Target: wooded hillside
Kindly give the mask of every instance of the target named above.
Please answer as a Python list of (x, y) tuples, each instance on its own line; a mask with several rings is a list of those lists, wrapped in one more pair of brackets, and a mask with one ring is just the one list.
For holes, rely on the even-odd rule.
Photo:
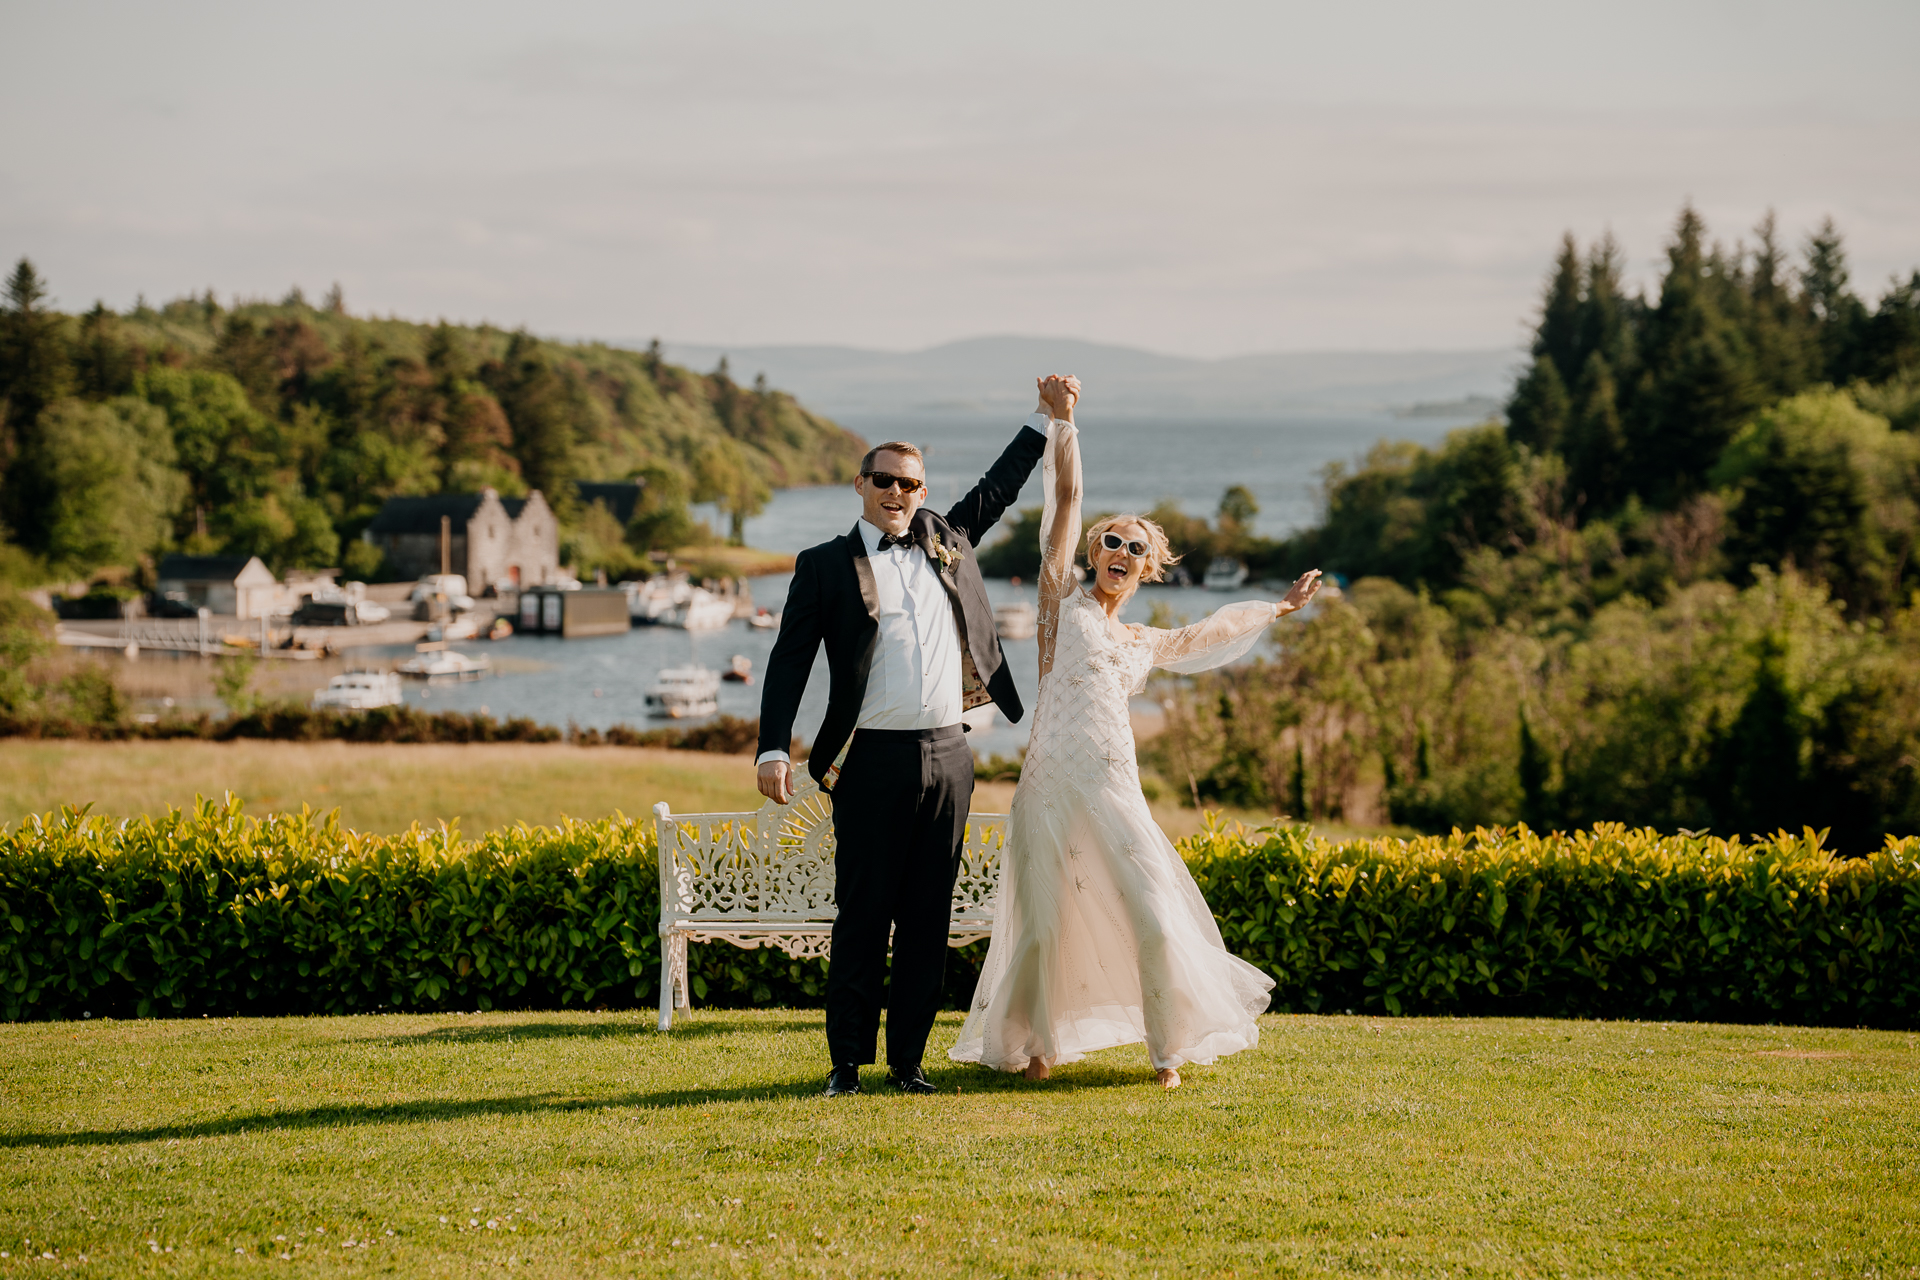
[[(166, 549), (260, 554), (275, 570), (343, 564), (352, 576), (376, 576), (378, 555), (355, 539), (387, 497), (495, 488), (509, 497), (538, 487), (563, 518), (566, 557), (586, 569), (623, 565), (648, 546), (677, 546), (691, 535), (685, 504), (713, 500), (739, 525), (779, 487), (850, 480), (865, 446), (858, 438), (765, 385), (739, 386), (724, 365), (706, 375), (665, 363), (657, 353), (553, 341), (483, 325), (426, 324), (350, 315), (337, 290), (315, 307), (296, 290), (280, 301), (221, 306), (211, 293), (118, 313), (99, 305), (79, 315), (53, 309), (47, 284), (24, 258), (10, 276), (0, 324), (0, 508), (9, 577), (80, 576), (115, 567), (134, 568)], [(644, 479), (647, 496), (626, 529), (577, 500), (575, 480)]]

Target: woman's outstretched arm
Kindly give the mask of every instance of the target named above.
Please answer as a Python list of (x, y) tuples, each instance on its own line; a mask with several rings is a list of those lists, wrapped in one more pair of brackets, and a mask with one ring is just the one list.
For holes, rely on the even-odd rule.
[(1044, 509), (1042, 522), (1038, 628), (1040, 675), (1044, 678), (1051, 669), (1061, 604), (1075, 589), (1073, 568), (1081, 531), (1082, 473), (1073, 409), (1079, 391), (1077, 379), (1040, 379), (1041, 411), (1049, 413), (1048, 441), (1044, 461)]
[(1176, 672), (1189, 673), (1212, 668), (1235, 660), (1249, 652), (1268, 625), (1307, 604), (1318, 591), (1320, 570), (1312, 570), (1296, 581), (1286, 597), (1280, 602), (1253, 601), (1227, 605), (1200, 622), (1172, 630), (1142, 628), (1153, 647), (1153, 664)]

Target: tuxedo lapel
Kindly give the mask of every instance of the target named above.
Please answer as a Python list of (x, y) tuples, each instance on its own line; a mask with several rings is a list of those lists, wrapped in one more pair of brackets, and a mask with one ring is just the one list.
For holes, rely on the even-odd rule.
[(878, 595), (872, 566), (860, 526), (857, 522), (848, 536), (849, 549), (862, 601), (867, 614), (877, 625), (879, 613)]

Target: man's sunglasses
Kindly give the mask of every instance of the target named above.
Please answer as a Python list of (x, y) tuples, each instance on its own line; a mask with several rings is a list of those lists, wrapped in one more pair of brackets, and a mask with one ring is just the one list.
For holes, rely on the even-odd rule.
[(878, 489), (885, 490), (898, 485), (903, 495), (913, 493), (925, 488), (925, 481), (907, 476), (897, 476), (890, 473), (875, 471), (862, 472)]
[(1145, 558), (1149, 551), (1149, 546), (1146, 542), (1138, 540), (1127, 540), (1112, 532), (1105, 532), (1101, 538), (1101, 544), (1107, 551), (1119, 551), (1124, 547), (1129, 554), (1136, 558)]

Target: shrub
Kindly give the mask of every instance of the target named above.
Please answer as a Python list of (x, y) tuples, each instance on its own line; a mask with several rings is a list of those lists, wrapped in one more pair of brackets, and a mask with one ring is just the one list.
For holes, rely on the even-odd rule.
[[(659, 988), (658, 881), (652, 825), (623, 818), (496, 831), (469, 842), (449, 828), (382, 836), (354, 833), (309, 812), (248, 818), (233, 801), (117, 823), (73, 809), (30, 819), (0, 838), (0, 1017), (10, 1020), (93, 1016), (350, 1013), (370, 1010), (653, 1005)], [(1229, 947), (1274, 976), (1277, 1010), (1618, 1017), (1914, 1027), (1920, 1007), (1920, 841), (1892, 841), (1873, 857), (1835, 861), (1813, 833), (1750, 843), (1604, 826), (1569, 836), (1485, 830), (1406, 842), (1388, 839), (1331, 844), (1299, 828), (1210, 830), (1182, 845)], [(818, 1007), (824, 992), (824, 963), (711, 943), (690, 949), (690, 983), (700, 1005)], [(948, 1007), (967, 1007), (985, 949), (976, 943), (948, 965)]]
[(1187, 856), (1229, 946), (1275, 978), (1274, 1008), (1285, 1010), (1484, 1015), (1534, 1015), (1893, 1026), (1920, 1022), (1920, 840), (1891, 841), (1870, 857), (1836, 860), (1813, 832), (1749, 842), (1602, 825), (1569, 835), (1483, 829), (1406, 841), (1383, 839), (1334, 845), (1297, 826), (1250, 833), (1215, 829), (1185, 843)]

